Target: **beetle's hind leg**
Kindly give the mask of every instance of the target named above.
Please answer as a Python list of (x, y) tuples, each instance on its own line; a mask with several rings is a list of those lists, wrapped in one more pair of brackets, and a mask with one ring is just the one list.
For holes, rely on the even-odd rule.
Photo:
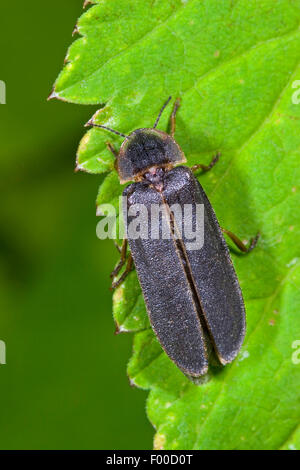
[(119, 263), (116, 265), (115, 269), (111, 272), (110, 277), (113, 278), (117, 275), (125, 263), (126, 261), (127, 243), (128, 245), (127, 239), (124, 239), (122, 244), (121, 249), (115, 242), (115, 245), (120, 253), (121, 256), (120, 259)]
[(239, 249), (241, 251), (244, 253), (248, 253), (253, 250), (257, 243), (260, 236), (260, 235), (259, 231), (256, 236), (250, 240), (248, 246), (233, 233), (226, 229), (222, 228), (221, 227), (222, 232), (228, 235), (229, 237), (233, 242)]
[(127, 251), (128, 243), (127, 239), (124, 239), (121, 247), (119, 247), (119, 245), (115, 243), (115, 245), (120, 253), (121, 257), (119, 262), (111, 274), (111, 278), (113, 278), (117, 276), (124, 265), (126, 263), (125, 269), (120, 278), (115, 281), (112, 282), (111, 289), (114, 289), (120, 285), (125, 279), (129, 273), (133, 268), (133, 259), (131, 253), (129, 255), (127, 259)]
[(180, 105), (180, 98), (177, 98), (175, 101), (173, 108), (173, 109), (170, 120), (171, 120), (171, 130), (170, 134), (174, 139), (174, 136), (176, 128), (176, 114), (178, 109)]
[(133, 259), (131, 253), (130, 253), (127, 260), (126, 266), (124, 271), (118, 280), (114, 281), (111, 286), (111, 290), (116, 288), (122, 283), (133, 268), (134, 264), (133, 263)]
[(195, 172), (199, 169), (201, 169), (206, 172), (213, 168), (217, 162), (218, 162), (221, 155), (221, 154), (219, 151), (212, 159), (209, 165), (201, 164), (197, 164), (191, 167), (191, 169), (194, 173)]
[(121, 248), (115, 240), (114, 243), (114, 244), (119, 253), (121, 254), (122, 250), (122, 246)]

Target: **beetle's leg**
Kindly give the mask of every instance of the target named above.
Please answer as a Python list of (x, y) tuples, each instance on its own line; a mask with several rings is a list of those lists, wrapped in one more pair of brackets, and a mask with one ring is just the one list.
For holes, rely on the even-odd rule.
[(130, 253), (128, 257), (126, 265), (125, 270), (117, 281), (113, 282), (111, 286), (111, 289), (114, 289), (118, 287), (125, 279), (129, 273), (133, 268), (133, 259), (131, 253)]
[(174, 104), (173, 109), (171, 116), (171, 131), (170, 135), (174, 138), (174, 136), (176, 128), (176, 114), (178, 109), (180, 105), (180, 98), (177, 98)]
[(221, 228), (222, 232), (228, 235), (230, 238), (234, 243), (240, 250), (241, 251), (245, 253), (248, 253), (253, 250), (257, 243), (260, 235), (259, 231), (256, 236), (250, 240), (250, 242), (248, 246), (242, 241), (234, 234), (228, 230)]
[(119, 253), (121, 254), (122, 250), (122, 247), (119, 246), (115, 240), (114, 243), (114, 244)]
[(108, 149), (115, 157), (116, 158), (118, 157), (118, 153), (114, 147), (113, 144), (109, 143), (111, 142), (106, 142), (106, 145)]
[(121, 251), (120, 250), (121, 257), (119, 262), (115, 268), (110, 275), (111, 277), (112, 278), (116, 276), (119, 272), (125, 263), (126, 259), (127, 245), (127, 239), (124, 239), (122, 244)]
[(209, 165), (199, 164), (197, 164), (191, 167), (191, 170), (194, 172), (198, 170), (199, 169), (201, 169), (206, 172), (210, 170), (218, 161), (220, 157), (221, 154), (218, 152), (212, 159)]

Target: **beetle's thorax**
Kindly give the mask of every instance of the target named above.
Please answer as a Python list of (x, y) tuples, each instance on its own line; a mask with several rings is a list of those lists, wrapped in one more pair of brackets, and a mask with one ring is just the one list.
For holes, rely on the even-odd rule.
[[(135, 130), (126, 138), (122, 144), (119, 155), (117, 159), (117, 168), (121, 183), (134, 180), (141, 180), (146, 173), (152, 173), (152, 177), (156, 178), (160, 172), (156, 173), (158, 169), (166, 168), (170, 168), (176, 164), (186, 162), (185, 157), (179, 146), (171, 136), (164, 132), (156, 129), (145, 128)], [(156, 168), (156, 170), (150, 170), (152, 168)]]

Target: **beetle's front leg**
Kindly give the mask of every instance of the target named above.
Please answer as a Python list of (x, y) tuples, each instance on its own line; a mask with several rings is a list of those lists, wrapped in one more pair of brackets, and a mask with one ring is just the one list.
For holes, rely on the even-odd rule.
[(256, 236), (250, 240), (250, 242), (248, 246), (233, 233), (226, 229), (222, 228), (221, 227), (222, 232), (228, 235), (230, 238), (239, 249), (244, 253), (248, 253), (253, 250), (257, 243), (260, 236), (260, 235), (259, 231)]
[(114, 144), (109, 143), (111, 142), (106, 142), (106, 145), (108, 149), (115, 157), (116, 158), (118, 157), (118, 153), (113, 145)]
[(221, 154), (219, 151), (212, 159), (209, 165), (201, 164), (197, 164), (191, 167), (191, 169), (194, 173), (195, 172), (199, 169), (201, 169), (206, 172), (213, 168), (214, 166), (218, 161), (221, 155)]
[(125, 270), (122, 274), (119, 279), (113, 282), (111, 286), (111, 290), (116, 288), (122, 283), (133, 268), (134, 264), (133, 263), (133, 259), (131, 253), (130, 253), (128, 257), (126, 265)]

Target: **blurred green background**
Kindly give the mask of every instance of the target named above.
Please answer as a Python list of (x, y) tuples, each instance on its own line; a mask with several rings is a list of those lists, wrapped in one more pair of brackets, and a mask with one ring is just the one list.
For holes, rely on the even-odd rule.
[(0, 449), (139, 449), (152, 448), (152, 428), (145, 415), (145, 392), (130, 387), (126, 375), (126, 364), (131, 352), (132, 340), (130, 335), (113, 336), (114, 326), (111, 313), (110, 273), (118, 257), (117, 253), (111, 241), (99, 241), (96, 237), (95, 197), (101, 178), (74, 172), (76, 146), (84, 132), (83, 125), (97, 108), (87, 107), (46, 100), (63, 61), (77, 17), (82, 13), (82, 0), (52, 0), (51, 4), (33, 0), (29, 3), (18, 0), (1, 4), (0, 29), (1, 50), (0, 79), (7, 83), (7, 105), (0, 105), (0, 173), (1, 195), (0, 218), (0, 340), (5, 341), (7, 349), (7, 365), (0, 365)]

